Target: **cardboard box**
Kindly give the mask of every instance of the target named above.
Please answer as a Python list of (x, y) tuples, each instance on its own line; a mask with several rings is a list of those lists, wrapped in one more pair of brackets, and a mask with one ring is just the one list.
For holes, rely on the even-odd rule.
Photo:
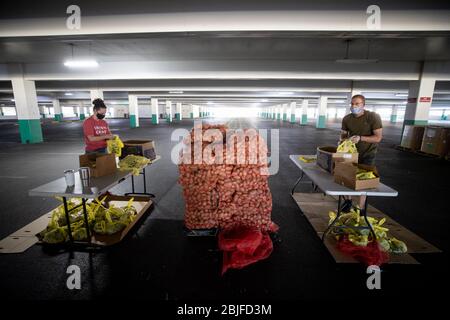
[(85, 154), (79, 156), (80, 167), (89, 167), (91, 176), (95, 178), (98, 177), (114, 174), (117, 170), (117, 166), (114, 154)]
[(125, 140), (127, 141), (123, 141), (124, 145), (122, 152), (121, 158), (123, 158), (130, 154), (132, 155), (136, 155), (143, 156), (153, 161), (156, 157), (155, 148), (155, 144), (153, 140)]
[(332, 174), (334, 172), (335, 164), (338, 162), (358, 163), (358, 153), (347, 153), (337, 152), (337, 147), (331, 146), (323, 146), (317, 148), (317, 159), (316, 164)]
[[(336, 164), (334, 172), (334, 181), (339, 184), (343, 185), (349, 188), (356, 190), (369, 189), (376, 188), (379, 186), (380, 182), (379, 174), (375, 166), (351, 163), (340, 162)], [(357, 180), (356, 175), (359, 168), (374, 172), (377, 178), (365, 180)]]
[(445, 156), (448, 152), (450, 145), (450, 128), (431, 126), (427, 126), (425, 130), (421, 147), (421, 151), (423, 152), (440, 156)]
[(420, 149), (422, 144), (425, 127), (423, 126), (405, 125), (401, 141), (401, 146), (415, 151)]

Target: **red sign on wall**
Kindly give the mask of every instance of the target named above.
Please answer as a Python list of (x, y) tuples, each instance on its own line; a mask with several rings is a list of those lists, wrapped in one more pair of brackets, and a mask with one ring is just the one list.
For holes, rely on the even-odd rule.
[(417, 98), (408, 98), (407, 101), (409, 103), (416, 103), (417, 102)]
[(420, 97), (419, 103), (420, 102), (431, 102), (431, 97)]

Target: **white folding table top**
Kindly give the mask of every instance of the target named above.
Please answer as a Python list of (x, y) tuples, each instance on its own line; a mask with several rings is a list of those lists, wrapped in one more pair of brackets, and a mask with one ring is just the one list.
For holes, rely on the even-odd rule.
[(353, 196), (359, 196), (363, 195), (370, 196), (397, 197), (399, 192), (381, 183), (377, 188), (360, 190), (357, 191), (341, 185), (335, 182), (333, 177), (330, 173), (318, 166), (315, 161), (310, 163), (303, 162), (298, 158), (301, 157), (310, 158), (316, 155), (289, 155), (290, 159), (296, 164), (299, 169), (303, 171), (305, 175), (327, 195), (336, 196), (344, 195)]

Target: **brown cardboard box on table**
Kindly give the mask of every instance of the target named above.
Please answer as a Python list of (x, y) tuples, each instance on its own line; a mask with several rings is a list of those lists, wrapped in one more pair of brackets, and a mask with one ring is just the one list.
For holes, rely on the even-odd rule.
[(124, 145), (122, 149), (122, 153), (121, 158), (123, 158), (127, 156), (128, 155), (137, 155), (145, 157), (153, 161), (156, 157), (155, 148), (155, 144), (153, 140), (125, 140), (127, 141), (123, 141)]
[(112, 174), (116, 173), (117, 167), (116, 162), (114, 154), (97, 154), (88, 154), (80, 155), (79, 158), (80, 167), (89, 167), (91, 176), (95, 178)]
[(333, 174), (335, 167), (336, 163), (340, 162), (353, 163), (358, 163), (358, 153), (349, 153), (337, 152), (337, 147), (331, 146), (323, 146), (317, 148), (317, 162), (316, 160), (317, 165), (321, 167), (327, 171)]
[(402, 147), (410, 149), (416, 151), (416, 150), (420, 150), (424, 134), (425, 128), (424, 126), (405, 125), (402, 137), (401, 144)]
[[(369, 189), (376, 188), (379, 186), (380, 182), (379, 174), (376, 167), (374, 166), (360, 164), (339, 162), (341, 163), (336, 163), (336, 166), (334, 170), (334, 181), (339, 184), (343, 185), (349, 188), (356, 190)], [(377, 177), (377, 178), (365, 180), (357, 180), (356, 175), (359, 168), (373, 172)]]
[(450, 147), (450, 128), (433, 126), (428, 126), (425, 130), (421, 147), (421, 151), (427, 153), (442, 156), (446, 155)]

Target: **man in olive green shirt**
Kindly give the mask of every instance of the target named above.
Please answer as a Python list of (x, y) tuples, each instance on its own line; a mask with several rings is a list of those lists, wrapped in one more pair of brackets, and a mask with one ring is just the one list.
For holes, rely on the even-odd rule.
[[(365, 97), (362, 95), (356, 95), (352, 97), (351, 104), (351, 113), (345, 116), (342, 121), (341, 136), (341, 140), (348, 139), (355, 143), (358, 151), (358, 164), (375, 165), (375, 159), (377, 151), (377, 146), (382, 139), (382, 122), (380, 117), (377, 113), (365, 110)], [(344, 203), (342, 210), (347, 213), (353, 205), (351, 199), (347, 199)], [(361, 209), (364, 205), (366, 197), (361, 195), (359, 203)]]

